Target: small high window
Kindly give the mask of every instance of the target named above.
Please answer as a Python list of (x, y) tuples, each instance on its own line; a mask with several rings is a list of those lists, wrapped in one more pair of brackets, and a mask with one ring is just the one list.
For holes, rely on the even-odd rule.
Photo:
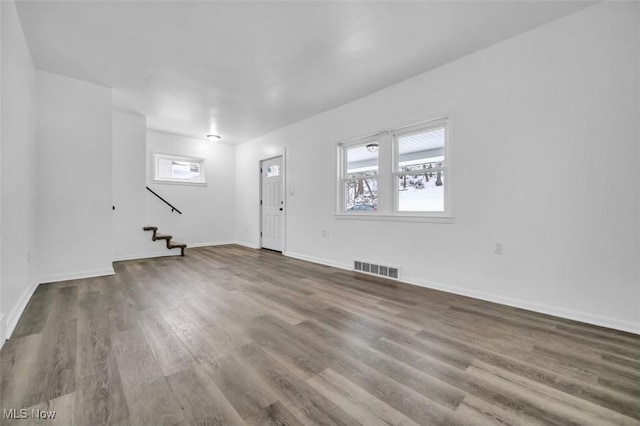
[(206, 185), (204, 166), (204, 159), (166, 154), (154, 153), (154, 182), (159, 183), (176, 183), (202, 185)]

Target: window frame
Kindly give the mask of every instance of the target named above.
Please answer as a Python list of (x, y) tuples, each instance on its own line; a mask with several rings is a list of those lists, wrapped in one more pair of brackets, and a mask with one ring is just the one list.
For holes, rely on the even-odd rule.
[[(392, 130), (391, 132), (392, 154), (391, 165), (392, 163), (393, 189), (393, 213), (402, 216), (439, 217), (452, 217), (451, 200), (451, 185), (450, 181), (451, 169), (450, 165), (451, 161), (451, 154), (449, 132), (449, 116)], [(405, 172), (400, 172), (399, 167), (400, 157), (399, 152), (400, 138), (406, 136), (416, 134), (430, 132), (429, 131), (444, 128), (444, 157), (443, 166), (431, 169), (431, 173), (441, 171), (445, 176), (443, 211), (408, 211), (399, 209), (399, 177), (405, 175), (418, 175), (423, 173)]]
[[(182, 185), (203, 186), (207, 186), (206, 175), (205, 159), (201, 158), (178, 154), (165, 153), (157, 152), (153, 152), (152, 157), (152, 165), (153, 163), (152, 172), (152, 182), (158, 184), (173, 184)], [(190, 180), (170, 178), (159, 178), (159, 161), (162, 159), (168, 159), (174, 161), (181, 161), (199, 164), (201, 180)]]
[[(399, 126), (369, 136), (346, 140), (337, 143), (337, 173), (336, 210), (333, 216), (337, 219), (344, 219), (419, 222), (450, 223), (454, 222), (453, 197), (454, 179), (452, 129), (453, 118), (451, 114), (445, 114), (433, 119), (409, 125)], [(424, 132), (443, 127), (445, 130), (444, 160), (446, 173), (444, 189), (444, 211), (440, 212), (416, 211), (398, 211), (399, 196), (398, 190), (398, 175), (406, 174), (398, 171), (399, 155), (399, 137), (409, 134)], [(346, 156), (346, 149), (363, 145), (374, 141), (378, 142), (378, 209), (374, 211), (346, 211), (345, 179), (347, 167)]]
[[(380, 187), (381, 175), (380, 154), (382, 145), (379, 134), (376, 134), (343, 142), (338, 144), (339, 169), (338, 174), (338, 213), (348, 215), (364, 215), (377, 214), (380, 209)], [(358, 178), (347, 178), (347, 159), (346, 154), (349, 149), (367, 145), (374, 142), (378, 144), (377, 171), (375, 175), (377, 182), (378, 207), (376, 211), (348, 211), (346, 208), (346, 199), (345, 184), (350, 181), (358, 180)]]

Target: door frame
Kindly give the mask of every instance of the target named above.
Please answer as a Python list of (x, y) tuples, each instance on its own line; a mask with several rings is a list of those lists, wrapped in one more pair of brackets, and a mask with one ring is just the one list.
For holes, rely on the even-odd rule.
[(263, 161), (266, 161), (281, 157), (282, 167), (281, 174), (282, 178), (281, 189), (283, 203), (282, 226), (282, 254), (285, 255), (286, 251), (286, 227), (287, 205), (287, 195), (286, 190), (287, 186), (286, 173), (287, 168), (286, 161), (286, 148), (283, 148), (282, 153), (268, 157), (259, 159), (257, 169), (259, 176), (259, 197), (258, 201), (259, 205), (258, 217), (259, 223), (258, 249), (263, 249), (262, 243), (263, 219), (262, 212), (263, 214), (262, 199), (263, 175), (261, 170)]

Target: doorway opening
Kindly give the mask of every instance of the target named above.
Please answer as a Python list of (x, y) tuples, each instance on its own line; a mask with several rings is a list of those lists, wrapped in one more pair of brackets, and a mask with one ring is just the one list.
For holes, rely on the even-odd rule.
[(282, 253), (284, 246), (284, 170), (283, 155), (271, 158), (260, 161), (260, 247)]

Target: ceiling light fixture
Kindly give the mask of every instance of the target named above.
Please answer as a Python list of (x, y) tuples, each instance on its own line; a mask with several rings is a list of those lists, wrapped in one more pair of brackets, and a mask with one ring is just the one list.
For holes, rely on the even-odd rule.
[(216, 134), (210, 134), (206, 135), (206, 138), (210, 140), (210, 141), (214, 141), (222, 139), (221, 138), (221, 136)]
[(379, 144), (377, 143), (371, 143), (366, 145), (366, 149), (370, 152), (377, 152), (379, 148)]

